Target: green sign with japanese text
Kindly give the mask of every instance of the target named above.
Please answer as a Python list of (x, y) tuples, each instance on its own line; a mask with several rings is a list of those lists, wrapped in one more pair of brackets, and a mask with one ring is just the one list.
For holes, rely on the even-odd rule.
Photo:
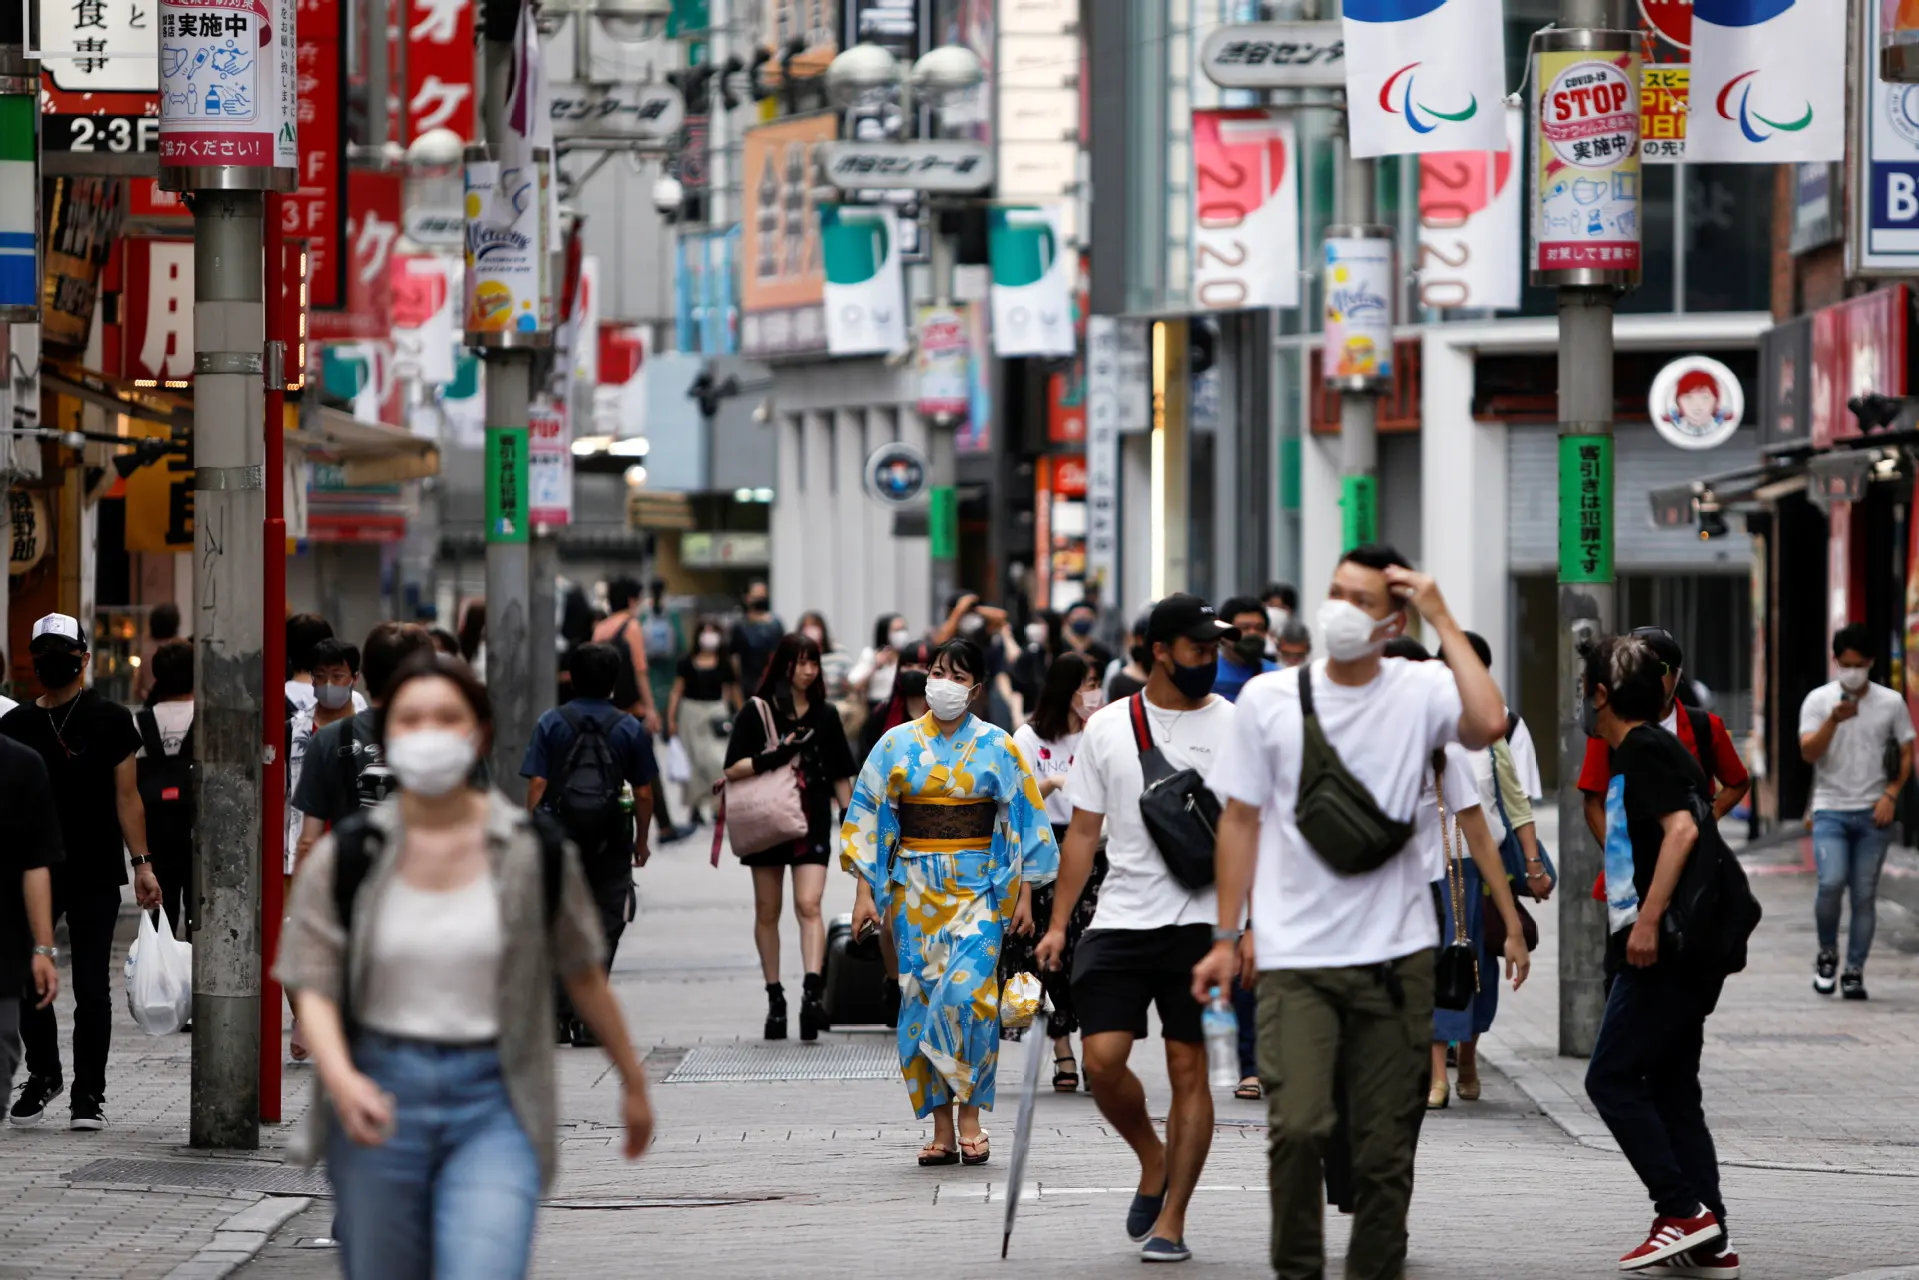
[(531, 523), (528, 508), (528, 460), (529, 432), (526, 427), (489, 427), (485, 436), (485, 541), (498, 544), (526, 544), (529, 540)]
[(1377, 479), (1363, 474), (1343, 477), (1340, 503), (1342, 516), (1342, 546), (1344, 550), (1378, 541)]
[(1611, 583), (1614, 579), (1614, 491), (1613, 438), (1609, 435), (1571, 435), (1559, 437), (1559, 581), (1563, 583)]

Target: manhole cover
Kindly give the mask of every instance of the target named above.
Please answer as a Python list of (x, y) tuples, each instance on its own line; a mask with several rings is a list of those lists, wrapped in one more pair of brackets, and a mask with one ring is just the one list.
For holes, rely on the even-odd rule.
[(691, 1048), (665, 1079), (665, 1083), (731, 1083), (834, 1080), (871, 1080), (898, 1079), (900, 1070), (896, 1049), (890, 1044), (825, 1044), (808, 1047), (706, 1046)]
[(1858, 1039), (1849, 1033), (1783, 1032), (1736, 1032), (1732, 1033), (1717, 1033), (1716, 1038), (1722, 1042), (1732, 1044), (1782, 1044), (1839, 1046), (1858, 1043)]
[(91, 1162), (65, 1175), (70, 1182), (141, 1186), (158, 1186), (248, 1191), (285, 1195), (328, 1196), (332, 1191), (323, 1172), (295, 1167), (223, 1161), (144, 1160), (107, 1158)]

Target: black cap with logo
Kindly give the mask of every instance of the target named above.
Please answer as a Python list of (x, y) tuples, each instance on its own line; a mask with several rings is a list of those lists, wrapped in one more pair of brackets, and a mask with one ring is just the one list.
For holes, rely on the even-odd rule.
[(1236, 630), (1218, 617), (1214, 608), (1196, 595), (1178, 593), (1167, 597), (1154, 606), (1148, 620), (1146, 638), (1149, 644), (1169, 643), (1181, 637), (1204, 643), (1224, 640), (1236, 634)]

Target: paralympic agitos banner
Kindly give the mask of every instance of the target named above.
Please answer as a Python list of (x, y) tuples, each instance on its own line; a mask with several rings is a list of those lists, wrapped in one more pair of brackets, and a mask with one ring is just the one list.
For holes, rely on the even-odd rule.
[(1343, 0), (1343, 30), (1351, 147), (1354, 157), (1435, 152), (1497, 151), (1505, 147), (1504, 99), (1504, 33), (1500, 0)]
[(1686, 161), (1716, 163), (1767, 163), (1840, 161), (1845, 150), (1846, 39), (1845, 6), (1830, 0), (1694, 0)]

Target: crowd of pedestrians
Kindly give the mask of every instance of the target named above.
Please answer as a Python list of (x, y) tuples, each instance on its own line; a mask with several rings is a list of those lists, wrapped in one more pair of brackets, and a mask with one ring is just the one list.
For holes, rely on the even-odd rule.
[[(729, 611), (686, 612), (629, 578), (608, 583), (604, 611), (571, 629), (560, 700), (541, 715), (521, 764), (525, 804), (510, 803), (487, 774), (492, 725), (477, 608), (454, 634), (385, 622), (351, 645), (312, 613), (286, 623), (287, 921), (275, 969), (297, 1014), (289, 1052), (312, 1066), (329, 1105), (313, 1108), (305, 1155), (327, 1160), (347, 1275), (523, 1274), (539, 1196), (555, 1172), (554, 1046), (600, 1047), (621, 1077), (627, 1155), (643, 1152), (653, 1125), (644, 1076), (607, 980), (652, 848), (710, 824), (714, 865), (730, 850), (750, 881), (769, 1041), (790, 1033), (780, 930), (789, 886), (800, 938), (798, 1038), (826, 1031), (833, 960), (821, 904), (834, 866), (854, 879), (850, 942), (877, 948), (907, 1103), (932, 1126), (918, 1165), (987, 1164), (1002, 1027), (1002, 993), (1030, 974), (1045, 997), (1053, 1090), (1086, 1091), (1139, 1164), (1123, 1227), (1148, 1263), (1189, 1259), (1187, 1214), (1213, 1139), (1216, 1088), (1267, 1107), (1274, 1274), (1322, 1275), (1324, 1205), (1353, 1215), (1347, 1275), (1384, 1280), (1404, 1270), (1415, 1151), (1424, 1112), (1481, 1097), (1477, 1045), (1497, 1017), (1500, 985), (1521, 986), (1558, 873), (1533, 816), (1542, 790), (1532, 733), (1495, 684), (1491, 646), (1458, 623), (1438, 586), (1388, 546), (1358, 546), (1342, 558), (1309, 628), (1294, 590), (1158, 600), (1109, 650), (1092, 600), (1056, 612), (956, 595), (926, 632), (886, 612), (855, 653), (836, 647), (827, 617), (808, 610), (789, 631), (756, 581)], [(1668, 1276), (1737, 1277), (1699, 1081), (1704, 1024), (1744, 955), (1758, 908), (1716, 827), (1751, 787), (1725, 724), (1685, 699), (1684, 653), (1668, 631), (1653, 626), (1599, 641), (1586, 656), (1590, 738), (1578, 779), (1605, 862), (1608, 997), (1586, 1089), (1655, 1206), (1652, 1228), (1619, 1266)], [(36, 1125), (68, 1086), (54, 1018), (58, 921), (73, 953), (72, 1128), (104, 1127), (111, 955), (123, 884), (178, 932), (191, 929), (193, 648), (159, 610), (134, 713), (88, 689), (89, 637), (77, 619), (54, 613), (31, 628), (38, 698), (0, 707), (0, 803), (15, 821), (0, 853), (0, 918), (20, 940), (0, 954), (0, 1081), (27, 1069), (10, 1120)], [(1864, 1000), (1877, 885), (1915, 736), (1902, 696), (1871, 680), (1871, 635), (1847, 626), (1832, 639), (1837, 678), (1804, 699), (1799, 748), (1814, 770), (1816, 992)], [(1130, 1061), (1157, 1020), (1173, 1095), (1160, 1126)]]

